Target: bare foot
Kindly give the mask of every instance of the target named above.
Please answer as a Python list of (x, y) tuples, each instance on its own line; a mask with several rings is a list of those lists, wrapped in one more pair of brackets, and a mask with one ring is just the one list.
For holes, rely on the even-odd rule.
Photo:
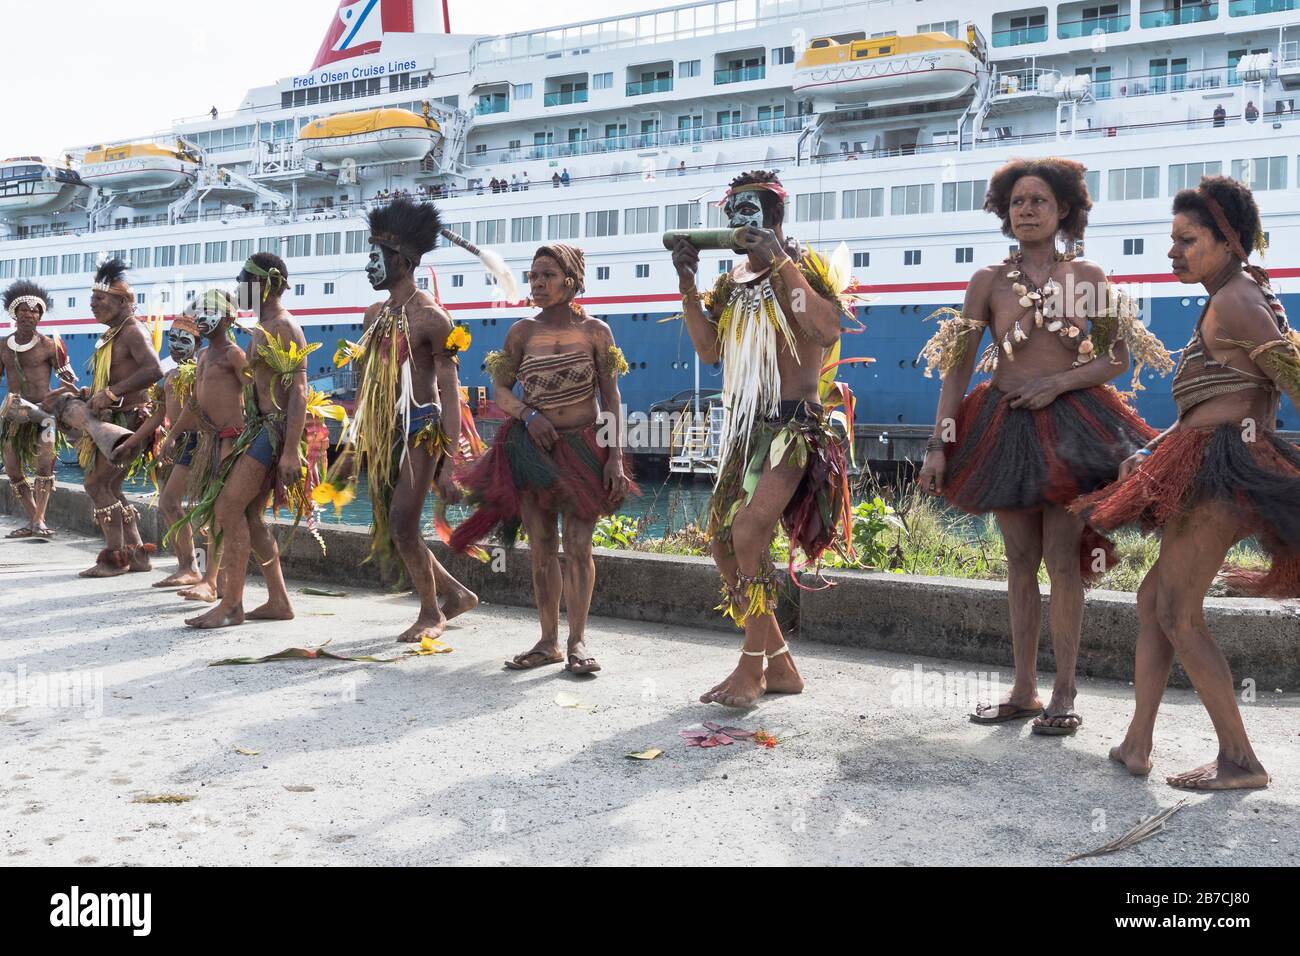
[(763, 659), (742, 657), (735, 670), (721, 683), (699, 698), (701, 703), (715, 702), (728, 707), (743, 708), (752, 706), (765, 693), (766, 685), (762, 669)]
[(447, 623), (446, 618), (430, 619), (421, 616), (416, 622), (400, 634), (396, 641), (404, 643), (419, 643), (426, 637), (437, 639), (443, 634)]
[(1268, 774), (1257, 760), (1247, 767), (1239, 766), (1221, 755), (1215, 761), (1186, 772), (1167, 777), (1167, 783), (1175, 788), (1195, 790), (1218, 790), (1267, 788), (1269, 781)]
[(243, 624), (245, 616), (242, 607), (227, 608), (222, 604), (202, 615), (185, 620), (185, 624), (200, 629), (212, 629)]
[(267, 603), (248, 613), (247, 618), (251, 620), (291, 620), (295, 617), (292, 608), (286, 603), (281, 603), (269, 600)]
[(1152, 763), (1150, 759), (1150, 746), (1142, 747), (1132, 744), (1126, 739), (1121, 745), (1111, 748), (1109, 752), (1109, 758), (1124, 765), (1130, 774), (1137, 776), (1146, 776), (1152, 771)]
[(129, 572), (129, 567), (118, 567), (111, 565), (105, 565), (97, 563), (96, 565), (79, 573), (79, 576), (85, 578), (104, 578), (118, 576), (125, 574)]
[(198, 584), (203, 579), (200, 574), (192, 570), (180, 570), (159, 581), (153, 583), (153, 587), (157, 588), (180, 587)]
[(177, 592), (179, 596), (187, 600), (199, 601), (210, 603), (217, 601), (219, 596), (215, 588), (204, 581), (201, 581), (194, 586)]
[(479, 603), (477, 595), (467, 589), (462, 588), (461, 590), (448, 594), (440, 607), (446, 622), (456, 617), (477, 607)]
[(765, 673), (766, 693), (799, 694), (805, 688), (805, 683), (798, 671), (792, 656), (788, 651), (768, 659)]

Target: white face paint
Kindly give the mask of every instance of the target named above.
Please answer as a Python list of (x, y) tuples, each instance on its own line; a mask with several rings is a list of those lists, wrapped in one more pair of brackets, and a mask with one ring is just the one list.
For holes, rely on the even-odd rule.
[(387, 281), (387, 271), (382, 247), (372, 245), (369, 262), (366, 267), (366, 275), (373, 289), (381, 289)]
[(220, 312), (204, 311), (198, 312), (195, 316), (195, 321), (203, 336), (210, 337), (217, 329), (224, 317)]
[(186, 330), (173, 328), (168, 330), (167, 337), (170, 357), (175, 361), (181, 363), (191, 359), (195, 353), (197, 345), (197, 339), (192, 333)]
[(764, 228), (764, 219), (762, 206), (757, 194), (752, 191), (747, 191), (728, 198), (724, 207), (724, 211), (732, 228), (749, 227), (760, 229)]

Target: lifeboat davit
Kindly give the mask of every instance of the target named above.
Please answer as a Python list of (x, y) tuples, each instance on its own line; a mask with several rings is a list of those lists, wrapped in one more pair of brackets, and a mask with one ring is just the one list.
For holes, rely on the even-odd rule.
[(80, 173), (83, 181), (90, 186), (117, 192), (173, 188), (192, 181), (199, 167), (198, 157), (188, 151), (168, 148), (152, 143), (136, 143), (109, 147), (101, 147), (88, 151), (83, 157)]
[(0, 162), (0, 219), (13, 220), (58, 212), (89, 191), (76, 171), (36, 157), (21, 157)]
[(311, 122), (300, 131), (298, 137), (303, 157), (306, 161), (340, 165), (349, 160), (361, 163), (420, 161), (430, 152), (442, 135), (438, 123), (431, 118), (400, 108), (381, 108), (334, 115)]
[(975, 25), (967, 24), (967, 41), (959, 40), (945, 33), (896, 34), (868, 39), (825, 37), (814, 39), (797, 62), (792, 86), (796, 93), (812, 97), (816, 112), (841, 107), (875, 107), (957, 98), (973, 88), (986, 57), (983, 39)]

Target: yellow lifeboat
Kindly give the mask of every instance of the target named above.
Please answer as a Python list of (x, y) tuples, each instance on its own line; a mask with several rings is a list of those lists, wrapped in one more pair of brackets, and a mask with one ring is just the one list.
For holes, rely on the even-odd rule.
[(83, 154), (80, 173), (83, 181), (90, 186), (117, 192), (172, 188), (186, 184), (193, 179), (199, 167), (198, 157), (185, 150), (168, 148), (154, 143), (135, 143), (115, 146), (98, 147)]
[(955, 98), (971, 90), (987, 57), (983, 37), (973, 24), (968, 24), (964, 42), (945, 33), (895, 34), (867, 39), (858, 34), (845, 37), (827, 36), (813, 39), (797, 62), (793, 82), (794, 92), (812, 97), (816, 112), (841, 107), (875, 107)]
[(88, 192), (75, 170), (38, 157), (19, 157), (0, 162), (0, 220), (10, 221), (32, 216), (44, 215), (60, 211)]
[(340, 165), (349, 160), (359, 163), (418, 161), (427, 155), (441, 137), (440, 126), (432, 118), (399, 108), (382, 108), (334, 115), (311, 122), (299, 131), (298, 140), (306, 161)]

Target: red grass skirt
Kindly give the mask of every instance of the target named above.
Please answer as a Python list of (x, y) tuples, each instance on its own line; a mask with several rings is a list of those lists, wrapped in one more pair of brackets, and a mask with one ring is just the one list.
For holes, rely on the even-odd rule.
[[(506, 547), (514, 545), (522, 521), (521, 502), (548, 513), (571, 514), (590, 521), (616, 512), (624, 497), (612, 495), (604, 488), (604, 469), (610, 450), (598, 443), (596, 425), (561, 431), (550, 453), (542, 450), (532, 439), (524, 425), (515, 418), (506, 419), (488, 451), (457, 478), (468, 490), (468, 500), (477, 510), (453, 532), (449, 546), (463, 553), (497, 528)], [(639, 495), (639, 489), (631, 484), (628, 492)]]
[[(1157, 435), (1112, 386), (1100, 386), (1066, 392), (1042, 410), (1012, 408), (1004, 399), (1005, 393), (986, 381), (965, 397), (956, 417), (956, 441), (947, 445), (948, 467), (943, 496), (952, 505), (970, 514), (1038, 509), (1048, 505), (1067, 506), (1079, 496), (1103, 487), (1117, 479), (1120, 464)], [(1109, 566), (1117, 559), (1112, 543), (1090, 527), (1081, 540), (1080, 564), (1086, 582), (1096, 578), (1094, 553), (1100, 547)]]
[(1255, 441), (1245, 442), (1239, 425), (1225, 424), (1214, 427), (1178, 429), (1167, 437), (1144, 464), (1124, 480), (1078, 500), (1072, 508), (1101, 532), (1132, 525), (1148, 530), (1161, 529), (1191, 513), (1196, 506), (1211, 501), (1228, 504), (1235, 513), (1243, 534), (1255, 536), (1272, 561), (1268, 572), (1236, 570), (1224, 575), (1234, 586), (1251, 595), (1283, 598), (1300, 596), (1300, 449), (1269, 432), (1257, 435)]

